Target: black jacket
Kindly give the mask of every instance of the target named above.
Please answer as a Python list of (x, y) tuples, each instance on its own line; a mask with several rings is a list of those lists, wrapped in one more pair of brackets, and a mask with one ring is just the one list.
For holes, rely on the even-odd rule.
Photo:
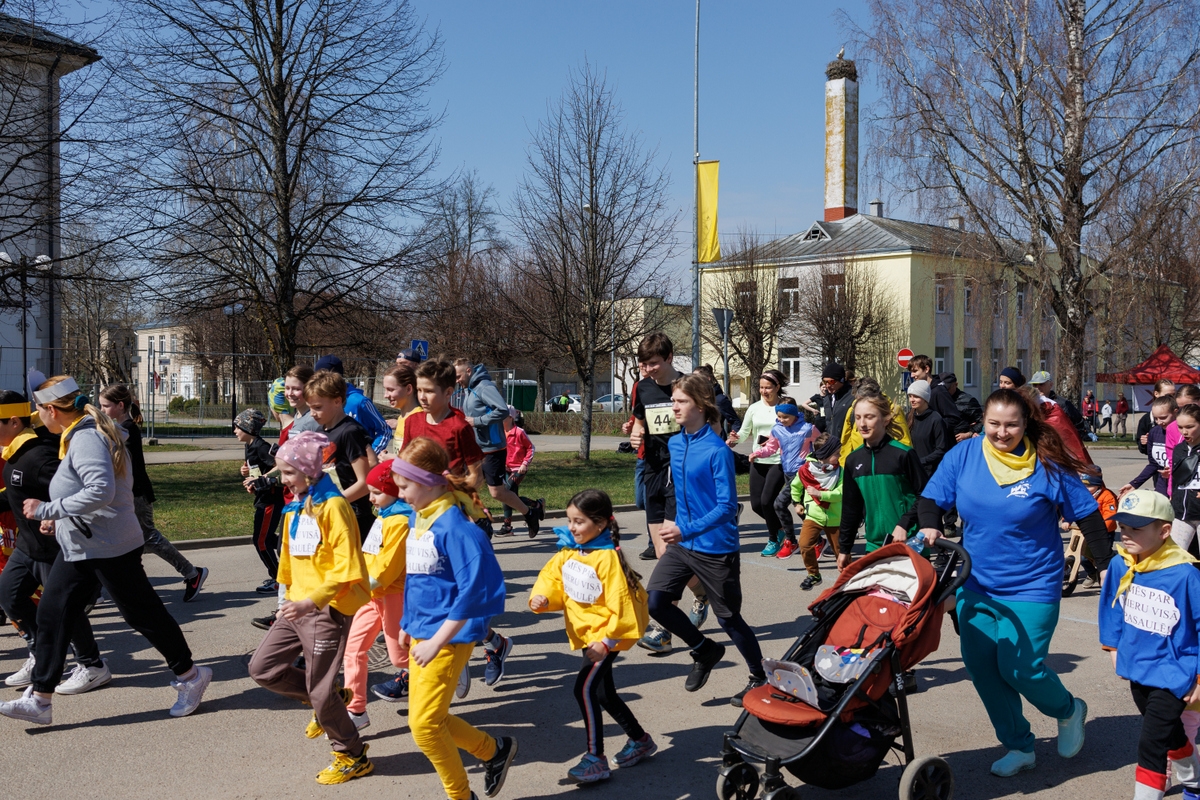
[(958, 407), (954, 399), (944, 385), (939, 382), (931, 387), (930, 408), (941, 416), (949, 430), (955, 434), (968, 432), (968, 428), (964, 423)]
[(1171, 478), (1172, 484), (1172, 495), (1171, 500), (1176, 519), (1191, 521), (1200, 519), (1200, 447), (1192, 448), (1184, 441), (1175, 446), (1173, 453)]
[(978, 400), (972, 395), (960, 389), (957, 396), (952, 396), (961, 417), (960, 425), (963, 429), (954, 432), (959, 433), (967, 432), (978, 433), (982, 432), (982, 408)]
[(723, 431), (724, 436), (739, 430), (741, 426), (741, 419), (737, 414), (730, 399), (723, 391), (719, 384), (714, 382), (715, 402), (722, 421)]
[(932, 476), (951, 445), (952, 439), (943, 419), (936, 411), (928, 410), (922, 415), (915, 415), (909, 426), (913, 446), (928, 477)]
[(1151, 415), (1148, 410), (1139, 420), (1135, 436), (1135, 441), (1138, 451), (1144, 455), (1148, 454), (1148, 445), (1142, 443), (1142, 436), (1148, 435), (1153, 425)]
[(853, 402), (853, 393), (849, 384), (844, 384), (837, 393), (824, 395), (822, 407), (825, 415), (816, 421), (816, 425), (819, 430), (840, 441), (842, 428), (849, 410)]
[(1061, 398), (1052, 390), (1047, 396), (1058, 403), (1063, 409), (1065, 413), (1080, 436), (1082, 441), (1087, 441), (1087, 429), (1082, 414), (1077, 406), (1068, 399)]
[[(255, 436), (251, 442), (245, 444), (245, 456), (247, 464), (252, 468), (257, 467), (263, 476), (275, 467), (275, 454), (278, 449), (278, 445), (272, 445), (261, 437)], [(267, 507), (281, 504), (283, 500), (282, 484), (273, 476), (269, 477), (262, 477), (255, 481), (254, 488), (255, 505), (259, 507)]]
[(151, 503), (155, 502), (154, 491), (146, 469), (143, 450), (141, 429), (133, 419), (129, 418), (120, 425), (127, 431), (126, 448), (130, 457), (130, 463), (133, 480), (132, 492), (134, 497), (140, 497)]
[(60, 463), (56, 447), (39, 436), (23, 444), (5, 464), (3, 470), (4, 492), (16, 521), (17, 531), (16, 547), (35, 561), (47, 563), (53, 562), (60, 549), (54, 536), (40, 533), (40, 521), (26, 519), (23, 512), (23, 504), (26, 499), (50, 500), (49, 485)]

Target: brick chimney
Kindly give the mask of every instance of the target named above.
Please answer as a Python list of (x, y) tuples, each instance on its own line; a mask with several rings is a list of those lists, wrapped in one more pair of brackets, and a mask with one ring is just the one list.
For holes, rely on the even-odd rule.
[(838, 57), (828, 65), (826, 72), (825, 101), (826, 134), (825, 149), (825, 200), (824, 221), (835, 221), (844, 219), (857, 213), (858, 111), (858, 88), (855, 61), (843, 59), (840, 51)]

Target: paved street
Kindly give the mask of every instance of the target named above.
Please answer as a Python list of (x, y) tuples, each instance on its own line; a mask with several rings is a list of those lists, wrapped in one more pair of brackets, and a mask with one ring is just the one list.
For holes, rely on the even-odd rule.
[[(27, 729), (20, 723), (0, 718), (1, 783), (6, 797), (253, 797), (442, 798), (439, 781), (408, 735), (404, 704), (369, 703), (372, 724), (365, 732), (377, 772), (340, 788), (319, 787), (312, 778), (330, 759), (325, 741), (306, 741), (302, 733), (310, 711), (256, 687), (246, 674), (245, 661), (262, 636), (248, 621), (269, 611), (272, 602), (253, 594), (263, 569), (248, 544), (188, 552), (190, 557), (213, 572), (199, 601), (180, 605), (181, 584), (156, 557), (147, 557), (147, 567), (187, 634), (198, 661), (212, 667), (216, 677), (200, 710), (190, 718), (172, 719), (166, 713), (175, 695), (158, 655), (107, 606), (92, 614), (97, 636), (115, 674), (111, 685), (85, 695), (57, 700), (53, 726)], [(747, 673), (732, 647), (701, 693), (682, 691), (690, 660), (684, 652), (658, 658), (636, 648), (620, 660), (614, 674), (622, 695), (662, 748), (657, 756), (598, 787), (580, 790), (563, 779), (584, 748), (582, 724), (570, 690), (580, 659), (569, 651), (558, 615), (536, 617), (524, 607), (535, 576), (554, 549), (548, 534), (531, 542), (522, 536), (496, 543), (508, 583), (509, 610), (495, 625), (516, 640), (507, 678), (491, 690), (482, 684), (482, 650), (476, 650), (472, 693), (452, 708), (472, 723), (519, 738), (520, 752), (501, 797), (533, 799), (576, 795), (618, 798), (713, 798), (722, 733), (738, 719), (726, 698), (743, 686)], [(955, 771), (958, 798), (1105, 798), (1129, 795), (1139, 721), (1125, 684), (1113, 676), (1108, 658), (1096, 644), (1096, 591), (1081, 589), (1064, 601), (1050, 661), (1068, 687), (1089, 702), (1088, 743), (1078, 758), (1064, 762), (1054, 753), (1055, 722), (1033, 715), (1039, 767), (1010, 780), (995, 779), (987, 769), (1001, 753), (959, 659), (957, 639), (947, 619), (941, 647), (918, 671), (922, 692), (912, 700), (917, 753), (945, 755)], [(760, 634), (766, 656), (780, 655), (805, 626), (806, 604), (816, 597), (797, 591), (803, 569), (797, 557), (784, 562), (760, 558), (762, 526), (745, 525), (743, 555), (747, 618)], [(900, 771), (894, 758), (870, 781), (838, 793), (806, 788), (806, 798), (856, 800), (894, 797)], [(1145, 463), (1136, 451), (1096, 451), (1111, 486), (1119, 486)], [(26, 655), (16, 634), (0, 632), (0, 674), (14, 671)], [(620, 514), (631, 555), (644, 547), (644, 529), (636, 514)], [(607, 743), (611, 755), (624, 743), (619, 729), (609, 721)], [(471, 767), (473, 787), (481, 795), (481, 772)], [(705, 629), (729, 644), (711, 619)]]

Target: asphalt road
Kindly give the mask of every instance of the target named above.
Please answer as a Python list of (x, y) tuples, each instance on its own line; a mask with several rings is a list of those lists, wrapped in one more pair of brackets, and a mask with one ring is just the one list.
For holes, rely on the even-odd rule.
[[(213, 571), (198, 602), (181, 605), (181, 583), (158, 558), (146, 558), (147, 569), (188, 636), (198, 662), (214, 668), (215, 680), (197, 714), (180, 720), (166, 714), (175, 694), (158, 655), (107, 606), (92, 613), (97, 636), (115, 675), (111, 684), (85, 695), (58, 699), (53, 726), (33, 728), (0, 717), (0, 783), (5, 797), (241, 797), (442, 798), (440, 782), (409, 736), (404, 704), (369, 703), (372, 725), (364, 731), (377, 772), (336, 789), (315, 784), (314, 775), (330, 761), (326, 743), (302, 737), (309, 710), (257, 687), (246, 675), (246, 661), (262, 636), (248, 621), (269, 611), (272, 603), (252, 593), (264, 575), (250, 544), (192, 552), (188, 555)], [(614, 674), (620, 692), (661, 748), (658, 755), (597, 787), (577, 788), (564, 777), (584, 749), (584, 732), (570, 689), (580, 661), (569, 649), (558, 615), (536, 616), (526, 610), (529, 588), (555, 548), (548, 534), (531, 541), (520, 535), (496, 544), (509, 586), (508, 612), (494, 624), (516, 642), (506, 679), (490, 690), (482, 684), (482, 650), (471, 663), (475, 680), (470, 695), (452, 706), (456, 714), (494, 733), (517, 736), (521, 749), (501, 797), (537, 799), (585, 794), (591, 798), (713, 798), (722, 735), (739, 716), (726, 699), (746, 681), (746, 669), (731, 646), (706, 687), (694, 695), (682, 690), (690, 660), (684, 652), (658, 657), (637, 649), (621, 657)], [(959, 658), (957, 637), (946, 620), (941, 647), (917, 671), (922, 692), (911, 700), (917, 753), (944, 755), (955, 772), (958, 799), (977, 800), (1026, 797), (1091, 800), (1131, 794), (1139, 719), (1124, 682), (1115, 677), (1096, 640), (1096, 591), (1081, 589), (1064, 601), (1050, 661), (1068, 688), (1089, 702), (1086, 746), (1079, 756), (1066, 762), (1055, 755), (1055, 723), (1030, 710), (1040, 766), (1006, 781), (990, 776), (988, 765), (1002, 754)], [(763, 527), (743, 525), (745, 617), (758, 631), (766, 656), (780, 656), (806, 626), (806, 605), (816, 597), (797, 590), (804, 571), (797, 557), (784, 562), (759, 558)], [(901, 770), (893, 756), (872, 780), (841, 792), (803, 789), (805, 798), (853, 800), (895, 797)], [(1144, 463), (1136, 451), (1098, 452), (1110, 485), (1119, 486)], [(0, 635), (0, 674), (16, 670), (26, 654), (17, 636), (8, 629)], [(633, 554), (644, 547), (644, 527), (633, 513), (620, 515)], [(610, 720), (607, 743), (611, 755), (623, 744), (623, 736)], [(481, 771), (469, 765), (473, 787), (482, 797)], [(729, 644), (711, 619), (705, 630)], [(0, 686), (0, 698), (17, 694)]]

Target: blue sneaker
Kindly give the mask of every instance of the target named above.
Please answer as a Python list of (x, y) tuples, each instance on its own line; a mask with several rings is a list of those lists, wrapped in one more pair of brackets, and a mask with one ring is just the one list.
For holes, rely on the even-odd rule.
[(587, 752), (579, 763), (568, 771), (568, 778), (578, 783), (590, 783), (609, 779), (611, 774), (607, 760), (604, 756), (596, 756)]
[(765, 557), (775, 557), (777, 554), (781, 546), (779, 542), (775, 540), (769, 540), (763, 550), (761, 551), (760, 556)]
[(409, 670), (403, 669), (390, 680), (382, 683), (375, 684), (370, 687), (373, 694), (382, 700), (392, 703), (399, 702), (408, 695), (409, 683)]
[(509, 637), (504, 637), (497, 633), (496, 635), (502, 640), (499, 649), (493, 649), (485, 646), (485, 686), (492, 686), (504, 677), (506, 661), (513, 647), (513, 639)]
[(689, 615), (689, 619), (692, 625), (698, 629), (703, 625), (707, 618), (709, 611), (709, 603), (707, 599), (694, 598)]
[(1183, 800), (1200, 800), (1200, 793), (1185, 786), (1182, 795)]
[(671, 634), (664, 629), (655, 625), (651, 625), (646, 631), (643, 637), (638, 642), (638, 646), (655, 653), (665, 654), (671, 652), (673, 648)]
[(638, 740), (629, 739), (619, 753), (614, 756), (614, 762), (620, 769), (628, 768), (653, 755), (657, 752), (657, 746), (648, 733)]

